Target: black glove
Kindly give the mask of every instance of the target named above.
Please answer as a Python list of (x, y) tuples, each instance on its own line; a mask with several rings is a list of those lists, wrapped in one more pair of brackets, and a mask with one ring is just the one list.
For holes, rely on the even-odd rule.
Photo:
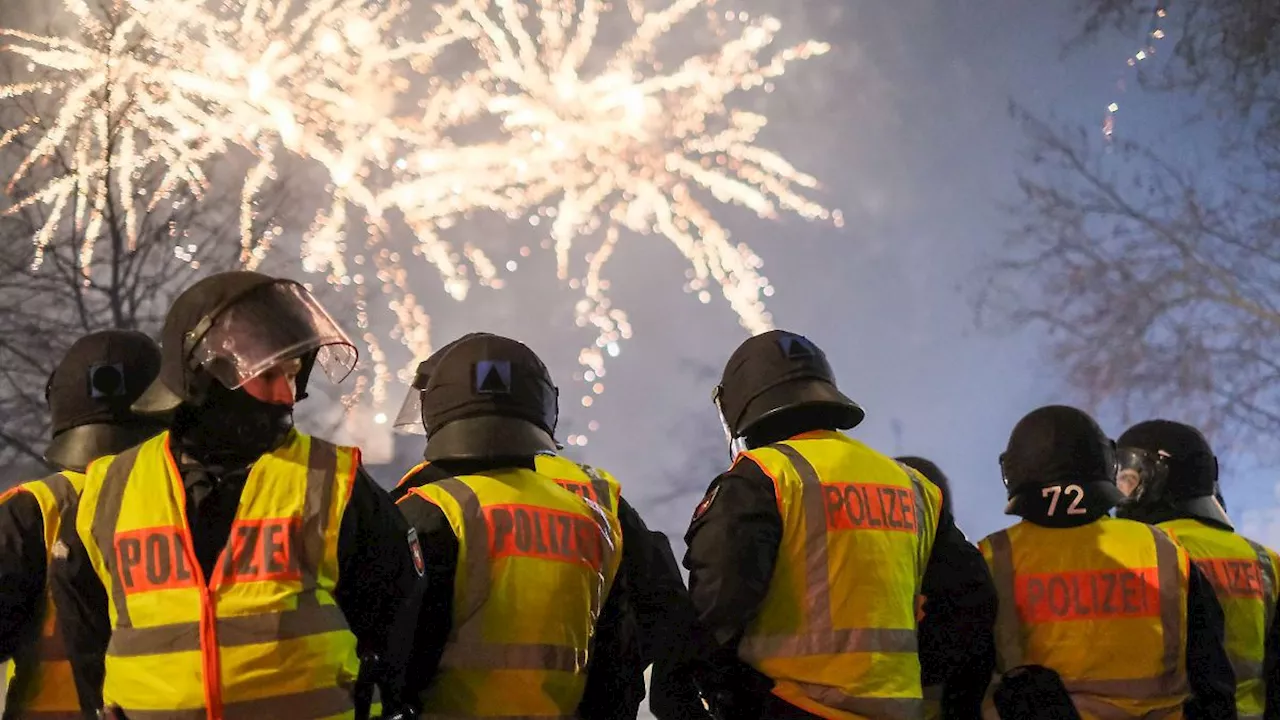
[(695, 675), (701, 693), (713, 717), (723, 720), (743, 720), (747, 718), (760, 717), (762, 699), (768, 696), (774, 685), (773, 680), (741, 661), (727, 650), (718, 651), (711, 665)]
[(381, 659), (377, 654), (371, 653), (361, 657), (359, 670), (353, 691), (354, 716), (355, 720), (369, 720), (374, 697), (375, 688), (379, 683), (383, 674)]
[(1001, 720), (1082, 720), (1061, 678), (1056, 671), (1040, 665), (1028, 665), (1014, 668), (1004, 674), (997, 685), (994, 695), (994, 703)]

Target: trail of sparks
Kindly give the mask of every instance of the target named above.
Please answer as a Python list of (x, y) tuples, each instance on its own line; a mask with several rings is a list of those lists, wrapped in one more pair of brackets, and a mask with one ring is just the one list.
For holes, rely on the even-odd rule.
[[(348, 285), (344, 254), (351, 207), (377, 230), (383, 209), (374, 180), (390, 168), (401, 147), (428, 144), (440, 129), (430, 116), (399, 117), (397, 112), (414, 72), (426, 72), (438, 53), (458, 38), (435, 31), (411, 42), (393, 35), (405, 23), (409, 0), (372, 4), (362, 0), (312, 0), (297, 7), (289, 0), (238, 0), (214, 4), (201, 0), (117, 0), (93, 9), (82, 0), (64, 0), (64, 6), (79, 22), (78, 38), (50, 37), (13, 30), (0, 31), (9, 43), (2, 50), (26, 60), (36, 81), (0, 87), (0, 98), (51, 94), (58, 107), (52, 118), (35, 117), (0, 140), (0, 148), (21, 143), (28, 154), (10, 179), (8, 191), (21, 197), (9, 213), (42, 203), (51, 209), (35, 238), (35, 268), (41, 266), (44, 250), (73, 210), (82, 273), (89, 277), (96, 243), (104, 233), (104, 209), (110, 198), (121, 212), (130, 247), (136, 246), (138, 217), (185, 189), (199, 198), (208, 187), (205, 168), (237, 151), (249, 153), (255, 163), (242, 182), (240, 264), (253, 269), (265, 258), (274, 233), (253, 237), (259, 192), (277, 176), (277, 159), (287, 154), (320, 164), (329, 176), (328, 201), (301, 242), (305, 270), (325, 272), (334, 285)], [(374, 395), (383, 394), (391, 374), (379, 369)], [(450, 198), (452, 209), (467, 200)], [(34, 168), (55, 168), (32, 176)]]
[[(586, 271), (569, 283), (585, 294), (577, 306), (578, 325), (595, 327), (597, 340), (578, 357), (593, 391), (581, 399), (585, 407), (603, 390), (604, 357), (618, 354), (619, 342), (632, 336), (626, 314), (609, 302), (604, 268), (623, 230), (666, 237), (693, 265), (687, 289), (708, 303), (714, 281), (747, 330), (757, 334), (773, 327), (761, 297), (773, 294), (767, 279), (760, 274), (761, 261), (745, 244), (735, 244), (698, 195), (708, 194), (717, 201), (747, 207), (763, 218), (776, 218), (780, 211), (792, 211), (807, 219), (842, 218), (802, 196), (800, 190), (816, 188), (816, 179), (793, 168), (781, 155), (754, 144), (767, 119), (760, 114), (728, 108), (726, 98), (734, 92), (759, 88), (769, 91), (790, 61), (821, 55), (830, 48), (822, 42), (805, 42), (761, 60), (781, 25), (771, 17), (757, 18), (714, 50), (670, 65), (658, 60), (658, 42), (696, 10), (713, 8), (715, 0), (676, 0), (658, 12), (644, 13), (639, 0), (627, 3), (636, 29), (597, 73), (585, 70), (600, 24), (610, 7), (602, 0), (538, 0), (460, 0), (461, 14), (452, 18), (458, 34), (469, 37), (485, 64), (477, 76), (488, 92), (485, 111), (500, 118), (505, 135), (503, 155), (489, 160), (493, 170), (524, 191), (523, 205), (539, 207), (530, 222), (548, 219), (560, 279), (570, 280), (570, 252), (578, 239), (603, 232), (603, 240), (586, 255)], [(526, 25), (537, 25), (536, 38)]]
[[(660, 62), (658, 43), (701, 10), (714, 17), (715, 0), (675, 0), (659, 11), (646, 12), (641, 0), (625, 3), (635, 29), (598, 70), (588, 69), (601, 23), (611, 12), (605, 0), (460, 0), (435, 10), (440, 18), (425, 35), (409, 42), (397, 36), (407, 22), (408, 1), (313, 0), (298, 9), (285, 0), (113, 0), (108, 11), (93, 11), (81, 0), (62, 0), (81, 23), (78, 40), (5, 30), (6, 51), (26, 59), (37, 81), (0, 87), (0, 98), (52, 94), (59, 108), (0, 137), (0, 148), (20, 142), (31, 149), (9, 183), (21, 199), (12, 212), (37, 203), (49, 207), (48, 220), (35, 236), (36, 260), (69, 218), (82, 237), (81, 262), (87, 275), (109, 200), (123, 198), (125, 233), (136, 243), (137, 217), (180, 190), (205, 191), (209, 164), (239, 151), (253, 158), (242, 187), (241, 264), (256, 268), (283, 230), (275, 227), (254, 238), (257, 197), (286, 155), (317, 163), (327, 173), (327, 199), (302, 239), (302, 266), (337, 287), (356, 287), (358, 324), (376, 369), (371, 393), (380, 407), (390, 375), (385, 351), (371, 332), (370, 306), (380, 291), (398, 325), (392, 334), (419, 359), (430, 351), (430, 317), (413, 291), (406, 263), (415, 255), (437, 268), (447, 294), (462, 301), (474, 280), (495, 290), (503, 285), (492, 256), (503, 252), (465, 241), (459, 251), (444, 236), (476, 209), (546, 226), (560, 279), (584, 295), (576, 307), (577, 325), (594, 327), (597, 339), (579, 355), (588, 407), (604, 389), (605, 361), (632, 332), (626, 313), (612, 304), (604, 268), (625, 232), (666, 237), (691, 263), (685, 289), (709, 303), (714, 282), (748, 331), (759, 334), (773, 325), (762, 299), (773, 292), (753, 250), (732, 240), (705, 200), (742, 206), (769, 220), (788, 210), (810, 220), (843, 218), (802, 195), (818, 182), (756, 142), (767, 118), (729, 107), (725, 100), (736, 92), (771, 87), (790, 62), (826, 53), (828, 45), (811, 41), (767, 54), (781, 25), (773, 18), (726, 13), (742, 22), (741, 33), (677, 63)], [(462, 39), (473, 49), (477, 65), (454, 78), (432, 73), (441, 51)], [(500, 129), (484, 142), (456, 143), (454, 131), (495, 122)], [(396, 248), (387, 212), (394, 209), (414, 233), (408, 250)], [(598, 236), (578, 271), (569, 258), (576, 243)], [(352, 224), (365, 227), (363, 244), (348, 248)], [(58, 163), (67, 170), (34, 177), (30, 170)], [(410, 95), (426, 88), (411, 110)]]

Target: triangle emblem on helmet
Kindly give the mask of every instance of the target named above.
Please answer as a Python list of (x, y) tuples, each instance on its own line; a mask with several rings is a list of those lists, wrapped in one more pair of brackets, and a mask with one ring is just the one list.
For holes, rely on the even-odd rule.
[(507, 361), (483, 360), (476, 363), (475, 371), (475, 390), (477, 394), (511, 394), (511, 363)]

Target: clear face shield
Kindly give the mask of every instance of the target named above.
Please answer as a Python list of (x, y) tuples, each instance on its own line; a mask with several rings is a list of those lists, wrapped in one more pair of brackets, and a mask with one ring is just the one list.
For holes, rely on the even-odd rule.
[(746, 451), (745, 438), (735, 437), (726, 419), (721, 403), (722, 387), (718, 385), (712, 390), (712, 399), (717, 411), (727, 443), (731, 463), (735, 460), (739, 454)]
[(425, 367), (429, 361), (424, 360), (419, 365), (409, 389), (392, 425), (396, 432), (423, 436), (427, 435), (422, 416), (422, 397), (430, 377), (425, 371)]
[(1117, 449), (1117, 467), (1116, 480), (1118, 488), (1128, 497), (1127, 504), (1131, 505), (1139, 503), (1146, 499), (1157, 499), (1164, 494), (1164, 487), (1169, 471), (1167, 461), (1171, 456), (1163, 451), (1153, 453), (1139, 448), (1123, 447)]
[(332, 382), (341, 383), (354, 369), (358, 356), (355, 345), (306, 289), (295, 282), (279, 282), (261, 287), (236, 300), (211, 319), (207, 331), (200, 327), (188, 334), (188, 340), (196, 342), (188, 357), (193, 366), (200, 367), (229, 389), (236, 390), (267, 371), (315, 352), (315, 366), (321, 367)]
[(422, 390), (411, 386), (395, 418), (393, 426), (396, 432), (423, 436), (427, 434), (422, 418)]

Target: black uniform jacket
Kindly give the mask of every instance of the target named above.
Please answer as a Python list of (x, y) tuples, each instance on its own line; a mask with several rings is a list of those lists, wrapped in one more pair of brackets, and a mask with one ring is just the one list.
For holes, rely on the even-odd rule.
[[(665, 537), (650, 531), (632, 507), (621, 500), (618, 511), (623, 537), (623, 554), (617, 576), (597, 623), (593, 660), (588, 669), (587, 688), (577, 714), (586, 720), (624, 718), (634, 719), (645, 693), (643, 671), (654, 661), (655, 688), (660, 684), (669, 690), (651, 699), (651, 708), (659, 718), (696, 717), (702, 706), (682, 665), (692, 657), (693, 643), (689, 640), (694, 616)], [(408, 491), (450, 477), (516, 467), (536, 469), (533, 456), (465, 461), (441, 461), (428, 464), (403, 481), (392, 494), (410, 524), (417, 529), (426, 559), (427, 574), (415, 655), (417, 666), (409, 673), (410, 681), (423, 690), (433, 678), (451, 629), (453, 591), (459, 542), (442, 510)]]
[[(338, 548), (339, 578), (334, 597), (357, 641), (360, 655), (378, 654), (384, 657), (404, 658), (408, 651), (387, 644), (408, 634), (395, 630), (403, 600), (415, 594), (420, 579), (414, 568), (408, 537), (409, 528), (383, 489), (360, 467), (339, 529)], [(105, 652), (111, 635), (106, 591), (92, 567), (73, 523), (64, 523), (60, 538), (69, 548), (65, 561), (54, 561), (50, 581), (61, 627), (65, 636), (82, 708), (89, 712), (101, 707)], [(180, 469), (183, 479), (188, 522), (197, 561), (208, 579), (227, 541), (250, 468), (244, 467), (229, 469), (203, 467), (184, 457)], [(385, 681), (390, 692), (398, 695), (403, 675), (403, 667), (387, 669)]]
[[(807, 718), (816, 717), (781, 701), (768, 692), (773, 682), (737, 659), (737, 645), (766, 597), (782, 536), (782, 523), (773, 482), (752, 460), (741, 460), (712, 482), (685, 535), (688, 548), (684, 563), (689, 572), (689, 589), (701, 623), (713, 637), (713, 673), (710, 691), (750, 697), (735, 699), (734, 706), (763, 707), (758, 717)], [(948, 506), (944, 506), (921, 591), (927, 598), (918, 632), (923, 685), (944, 685), (944, 708), (948, 718), (978, 718), (983, 694), (994, 669), (993, 629), (996, 612), (996, 594), (982, 555), (957, 529)]]
[(39, 505), (32, 493), (15, 489), (0, 498), (0, 663), (10, 660), (19, 649), (36, 639), (40, 631), (47, 575), (46, 548), (44, 533), (44, 519)]

